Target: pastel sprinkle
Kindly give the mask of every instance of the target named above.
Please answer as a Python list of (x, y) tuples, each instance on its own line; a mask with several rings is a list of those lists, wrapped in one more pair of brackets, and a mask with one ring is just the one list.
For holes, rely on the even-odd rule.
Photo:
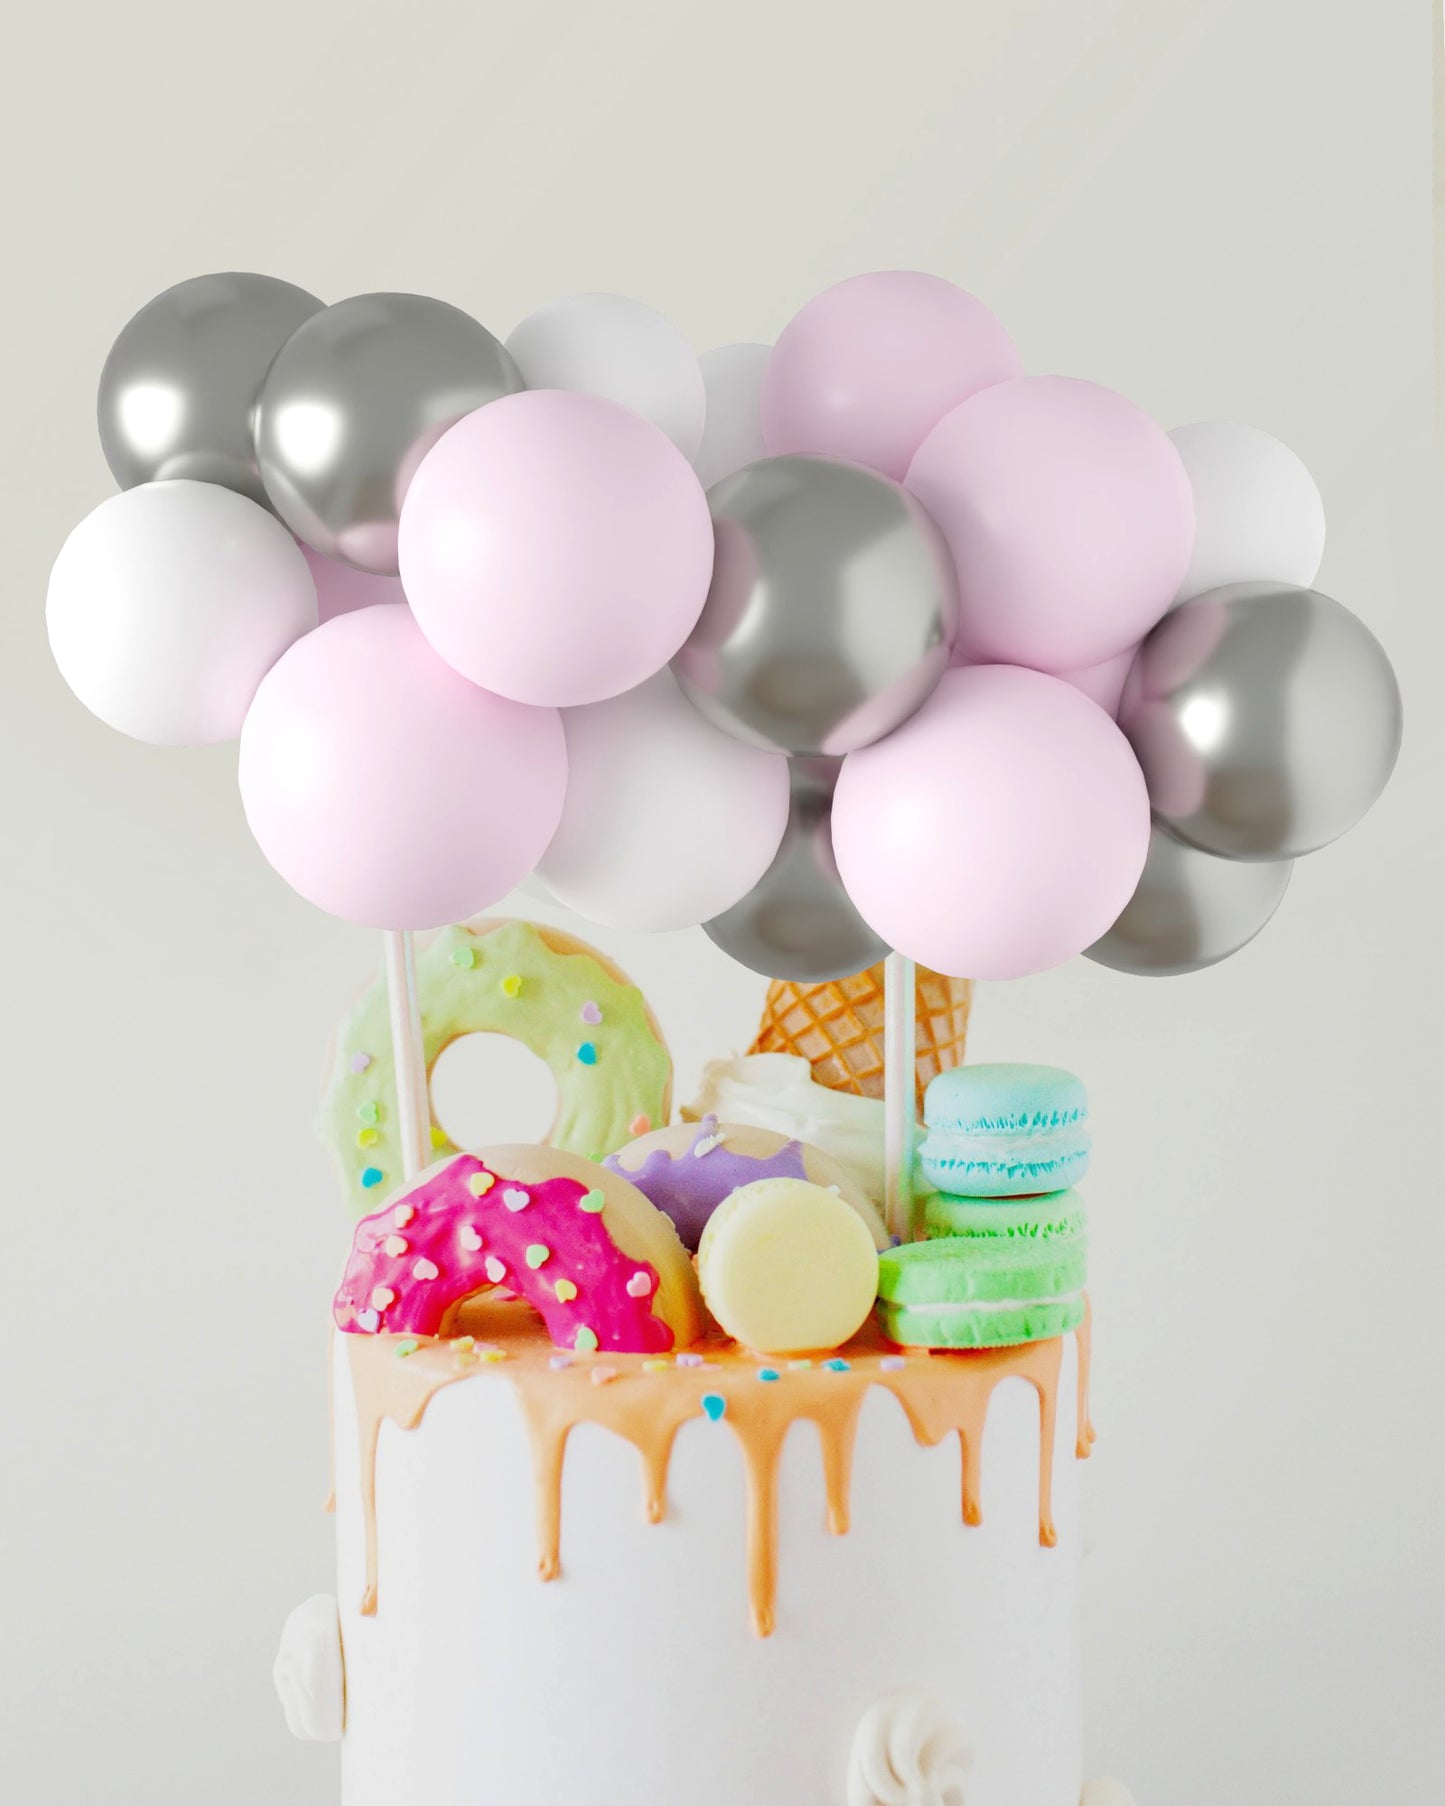
[(365, 1071), (372, 1064), (373, 1056), (367, 1052), (357, 1052), (351, 1056), (349, 1063), (350, 1070), (354, 1073), (358, 1074)]
[(494, 1284), (499, 1284), (506, 1278), (506, 1268), (503, 1262), (496, 1256), (488, 1256), (484, 1264), (484, 1270), (488, 1281)]
[(523, 980), (521, 975), (513, 973), (503, 977), (501, 981), (501, 988), (504, 994), (510, 998), (515, 998), (520, 994), (523, 987)]
[(574, 1346), (577, 1351), (587, 1353), (592, 1353), (597, 1351), (599, 1344), (596, 1332), (588, 1326), (584, 1325), (577, 1330), (574, 1340)]
[(628, 1280), (625, 1288), (628, 1296), (637, 1299), (644, 1298), (650, 1296), (653, 1288), (652, 1276), (644, 1271), (637, 1271)]
[(426, 1257), (422, 1257), (415, 1262), (412, 1269), (413, 1274), (416, 1279), (424, 1282), (436, 1279), (439, 1275), (439, 1269), (436, 1264)]
[(530, 1269), (535, 1271), (545, 1264), (550, 1257), (551, 1251), (545, 1244), (530, 1244), (525, 1251), (526, 1263)]
[(618, 1377), (618, 1370), (611, 1366), (603, 1364), (594, 1366), (591, 1371), (590, 1376), (592, 1383), (599, 1386), (610, 1382)]
[(471, 1174), (468, 1180), (468, 1188), (473, 1196), (479, 1197), (483, 1196), (491, 1190), (495, 1183), (495, 1177), (491, 1172), (482, 1171)]
[(415, 1217), (415, 1208), (405, 1203), (397, 1205), (393, 1213), (393, 1221), (398, 1228), (405, 1228)]
[(701, 1403), (704, 1412), (709, 1419), (715, 1423), (722, 1419), (726, 1411), (727, 1402), (725, 1397), (716, 1393), (707, 1393), (702, 1396)]
[(778, 1369), (768, 1367), (758, 1369), (757, 1378), (763, 1382), (776, 1382), (781, 1378)]
[(373, 1166), (367, 1166), (360, 1175), (362, 1186), (368, 1189), (374, 1188), (381, 1183), (385, 1176), (383, 1171)]
[(629, 1125), (629, 1134), (635, 1137), (649, 1133), (651, 1129), (651, 1118), (646, 1114), (640, 1114), (633, 1118)]
[(676, 1366), (684, 1368), (696, 1368), (703, 1366), (703, 1357), (695, 1352), (681, 1352), (676, 1355)]
[(358, 1109), (357, 1116), (364, 1123), (376, 1126), (381, 1120), (381, 1108), (380, 1103), (374, 1100), (362, 1104)]
[(661, 1358), (647, 1358), (642, 1363), (643, 1371), (654, 1372), (667, 1371), (671, 1370), (671, 1363)]
[(527, 1208), (531, 1201), (530, 1193), (519, 1187), (506, 1187), (502, 1194), (502, 1201), (508, 1210), (515, 1213)]
[(578, 1200), (578, 1207), (584, 1212), (591, 1214), (598, 1214), (602, 1212), (605, 1206), (605, 1198), (603, 1192), (597, 1188), (592, 1188), (585, 1192)]
[(380, 1133), (375, 1127), (365, 1127), (358, 1131), (357, 1138), (358, 1145), (364, 1148), (377, 1145), (380, 1140)]
[(906, 1364), (903, 1356), (894, 1355), (881, 1358), (879, 1364), (880, 1371), (889, 1372), (895, 1372), (902, 1371)]
[(482, 1238), (473, 1225), (469, 1224), (463, 1224), (458, 1231), (458, 1240), (462, 1248), (470, 1252), (476, 1252), (483, 1246)]
[(445, 1148), (448, 1144), (448, 1140), (444, 1131), (438, 1125), (432, 1124), (430, 1131), (430, 1144), (435, 1151)]
[(572, 1360), (570, 1355), (563, 1353), (554, 1353), (549, 1359), (549, 1368), (554, 1371), (562, 1371), (571, 1367)]
[(791, 1370), (802, 1370), (811, 1369), (813, 1365), (812, 1360), (808, 1358), (797, 1358), (789, 1360), (788, 1365)]
[(837, 1357), (826, 1360), (822, 1364), (823, 1368), (828, 1371), (840, 1373), (850, 1371), (850, 1364), (847, 1360)]
[(722, 1145), (724, 1137), (719, 1133), (715, 1133), (700, 1137), (693, 1147), (692, 1151), (694, 1158), (702, 1158)]
[(602, 1020), (602, 1012), (600, 1006), (594, 1001), (589, 1000), (583, 1003), (580, 1012), (580, 1017), (583, 1022), (589, 1025), (598, 1025)]
[(382, 1285), (377, 1285), (372, 1291), (370, 1298), (371, 1305), (377, 1312), (383, 1312), (395, 1302), (396, 1294), (392, 1288)]
[(560, 1278), (555, 1282), (554, 1291), (556, 1298), (561, 1302), (570, 1302), (576, 1299), (578, 1292), (578, 1288), (574, 1282), (566, 1278)]
[(510, 1358), (508, 1351), (500, 1347), (494, 1346), (486, 1346), (480, 1352), (479, 1358), (483, 1361), (489, 1363), (497, 1363), (502, 1362)]
[(415, 1353), (421, 1344), (414, 1338), (406, 1338), (396, 1344), (395, 1353), (397, 1358), (405, 1358)]
[(467, 1335), (455, 1339), (452, 1344), (453, 1354), (459, 1363), (476, 1358), (474, 1337)]
[(400, 1258), (407, 1250), (409, 1245), (405, 1238), (396, 1234), (390, 1234), (383, 1241), (383, 1250), (390, 1258)]
[(596, 1066), (598, 1058), (598, 1053), (595, 1044), (589, 1041), (581, 1044), (577, 1050), (576, 1057), (579, 1062), (587, 1066)]
[(357, 1312), (355, 1319), (358, 1329), (364, 1333), (375, 1333), (379, 1327), (379, 1315), (375, 1310), (367, 1308)]
[(467, 969), (474, 967), (476, 963), (476, 953), (470, 946), (462, 946), (452, 950), (451, 959), (454, 964), (460, 968)]

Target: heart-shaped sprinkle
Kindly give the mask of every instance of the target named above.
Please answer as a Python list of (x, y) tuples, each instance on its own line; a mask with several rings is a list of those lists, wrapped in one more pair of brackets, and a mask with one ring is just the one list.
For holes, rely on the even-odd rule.
[(472, 1195), (476, 1197), (484, 1196), (491, 1190), (495, 1183), (495, 1176), (489, 1172), (479, 1171), (470, 1175), (468, 1179), (468, 1188)]
[(903, 1356), (883, 1356), (879, 1362), (880, 1371), (887, 1372), (896, 1372), (904, 1370), (906, 1363)]
[(804, 1370), (811, 1369), (813, 1364), (812, 1360), (808, 1358), (796, 1358), (790, 1360), (788, 1363), (789, 1368), (793, 1370)]
[(358, 1074), (365, 1071), (372, 1063), (373, 1057), (370, 1053), (358, 1051), (351, 1056), (349, 1063), (350, 1070), (354, 1073)]
[(383, 1285), (377, 1285), (371, 1292), (370, 1301), (373, 1308), (379, 1312), (385, 1312), (395, 1301), (396, 1295), (393, 1289)]
[(524, 1189), (515, 1186), (503, 1189), (502, 1200), (508, 1211), (518, 1212), (528, 1207), (531, 1202), (530, 1194)]
[(604, 1385), (618, 1377), (618, 1370), (610, 1365), (595, 1365), (591, 1370), (590, 1377), (594, 1385)]
[(675, 1357), (677, 1366), (684, 1368), (695, 1368), (703, 1365), (703, 1356), (694, 1352), (680, 1352)]
[(565, 1353), (555, 1353), (549, 1357), (549, 1368), (554, 1371), (562, 1371), (571, 1367), (572, 1361), (571, 1356)]
[(521, 993), (523, 986), (523, 980), (521, 975), (513, 973), (503, 977), (501, 981), (501, 989), (508, 998), (516, 998)]
[(459, 1362), (475, 1358), (476, 1351), (475, 1338), (469, 1335), (465, 1335), (454, 1339), (452, 1343), (453, 1354)]
[(357, 1138), (358, 1145), (364, 1148), (368, 1148), (378, 1144), (380, 1140), (380, 1133), (375, 1127), (365, 1127), (358, 1131)]
[(405, 1228), (415, 1217), (415, 1208), (404, 1203), (397, 1206), (393, 1212), (393, 1220), (397, 1228)]
[(650, 1358), (643, 1361), (642, 1366), (644, 1371), (657, 1372), (670, 1370), (672, 1364), (664, 1358)]
[(637, 1271), (627, 1281), (626, 1288), (627, 1294), (634, 1299), (640, 1299), (650, 1296), (653, 1288), (652, 1275), (642, 1271)]
[(364, 1124), (375, 1125), (381, 1121), (381, 1107), (379, 1102), (374, 1100), (362, 1104), (358, 1109), (357, 1116)]
[(469, 946), (463, 945), (454, 949), (451, 954), (451, 960), (458, 968), (469, 969), (476, 965), (476, 955), (474, 949)]
[(578, 1200), (578, 1209), (590, 1214), (598, 1214), (602, 1212), (605, 1206), (605, 1196), (599, 1188), (593, 1188), (586, 1191)]
[(780, 1378), (779, 1370), (769, 1367), (763, 1367), (758, 1370), (757, 1377), (761, 1382), (777, 1382)]
[(438, 1125), (433, 1124), (430, 1129), (430, 1144), (433, 1150), (440, 1150), (448, 1145), (448, 1141), (444, 1131)]
[(405, 1358), (415, 1353), (420, 1345), (419, 1341), (413, 1338), (407, 1338), (396, 1344), (395, 1353), (398, 1358)]
[(602, 1022), (602, 1012), (600, 1006), (594, 1001), (589, 1000), (583, 1003), (580, 1013), (581, 1020), (588, 1025), (596, 1025)]
[(510, 1358), (508, 1351), (498, 1346), (485, 1346), (479, 1352), (479, 1357), (483, 1362), (492, 1363), (502, 1362)]
[(424, 1282), (434, 1280), (439, 1277), (439, 1269), (435, 1263), (428, 1258), (422, 1257), (415, 1262), (412, 1269), (413, 1275), (417, 1280)]
[(651, 1118), (645, 1114), (640, 1114), (633, 1118), (629, 1125), (629, 1134), (635, 1137), (649, 1133), (651, 1128)]
[(824, 1361), (822, 1365), (825, 1370), (838, 1373), (850, 1371), (850, 1365), (848, 1361), (837, 1356)]
[(702, 1395), (701, 1404), (704, 1412), (709, 1419), (716, 1424), (725, 1415), (727, 1401), (724, 1396), (714, 1393), (710, 1393)]
[(470, 1252), (478, 1251), (482, 1246), (482, 1238), (473, 1226), (469, 1224), (463, 1224), (458, 1232), (458, 1240), (462, 1248)]
[(390, 1234), (383, 1241), (383, 1250), (389, 1257), (399, 1258), (406, 1253), (409, 1245), (404, 1237), (396, 1234)]
[(375, 1310), (367, 1308), (357, 1312), (354, 1317), (358, 1329), (364, 1333), (375, 1333), (379, 1326), (379, 1315)]
[(569, 1279), (559, 1278), (554, 1285), (554, 1292), (558, 1301), (565, 1303), (575, 1300), (578, 1295), (578, 1289), (575, 1283)]
[(536, 1270), (546, 1263), (550, 1256), (551, 1251), (547, 1246), (540, 1244), (530, 1244), (525, 1251), (526, 1263), (530, 1269)]
[(488, 1256), (484, 1264), (484, 1270), (488, 1281), (494, 1284), (499, 1284), (506, 1278), (506, 1266), (497, 1256)]
[(574, 1340), (574, 1346), (578, 1351), (587, 1353), (596, 1352), (599, 1344), (596, 1332), (588, 1326), (584, 1325), (577, 1330)]
[(589, 1041), (583, 1043), (578, 1047), (576, 1057), (579, 1062), (589, 1067), (597, 1064), (598, 1052), (594, 1043)]
[(373, 1189), (381, 1183), (385, 1176), (384, 1171), (373, 1166), (367, 1166), (360, 1175), (360, 1182), (365, 1189)]

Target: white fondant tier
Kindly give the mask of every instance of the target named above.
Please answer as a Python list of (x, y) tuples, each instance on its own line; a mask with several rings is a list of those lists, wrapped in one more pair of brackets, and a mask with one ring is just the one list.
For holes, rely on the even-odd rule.
[[(1082, 1782), (1076, 1585), (1079, 1544), (1075, 1339), (1065, 1345), (1053, 1468), (1054, 1548), (1039, 1546), (1040, 1396), (1024, 1378), (1004, 1378), (990, 1399), (981, 1455), (981, 1525), (962, 1522), (959, 1441), (920, 1446), (897, 1399), (875, 1386), (862, 1402), (852, 1475), (850, 1530), (829, 1534), (818, 1432), (807, 1420), (789, 1429), (779, 1464), (776, 1630), (764, 1639), (751, 1628), (745, 1530), (749, 1498), (741, 1446), (727, 1424), (689, 1418), (676, 1435), (663, 1521), (649, 1524), (638, 1450), (599, 1423), (581, 1422), (568, 1437), (561, 1500), (561, 1576), (538, 1579), (537, 1492), (526, 1418), (503, 1369), (480, 1371), (435, 1393), (415, 1430), (382, 1423), (376, 1459), (377, 1613), (360, 1612), (367, 1575), (361, 1453), (346, 1337), (336, 1337), (334, 1379), (339, 1594), (346, 1671), (343, 1806), (847, 1806), (866, 1773), (894, 1773), (870, 1743), (869, 1710), (900, 1689), (927, 1689), (958, 1734), (947, 1743), (950, 1778), (962, 1743), (967, 1806), (1078, 1806)], [(927, 1806), (934, 1796), (907, 1790), (907, 1750), (895, 1757), (903, 1806)]]

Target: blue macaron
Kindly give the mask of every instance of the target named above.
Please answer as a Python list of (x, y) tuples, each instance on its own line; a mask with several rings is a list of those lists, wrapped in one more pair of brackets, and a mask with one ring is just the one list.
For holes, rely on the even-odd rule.
[(935, 1076), (926, 1090), (924, 1113), (926, 1130), (918, 1160), (927, 1183), (940, 1192), (962, 1197), (1011, 1197), (1059, 1191), (1080, 1183), (1087, 1170), (1090, 1146), (1087, 1095), (1081, 1080), (1064, 1070), (1041, 1065), (998, 1063), (960, 1066)]

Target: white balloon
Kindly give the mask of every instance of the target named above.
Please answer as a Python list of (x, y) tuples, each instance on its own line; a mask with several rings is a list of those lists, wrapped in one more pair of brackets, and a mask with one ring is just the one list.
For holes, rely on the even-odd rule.
[(782, 839), (790, 807), (787, 758), (744, 744), (710, 724), (684, 696), (670, 670), (665, 669), (622, 696), (563, 712), (569, 767), (568, 791), (560, 828), (536, 870), (556, 899), (593, 922), (616, 929), (652, 932), (695, 926), (732, 906), (750, 891), (770, 866)]
[(82, 703), (107, 724), (139, 740), (158, 745), (203, 745), (236, 738), (261, 680), (288, 646), (319, 623), (313, 576), (296, 541), (273, 515), (237, 492), (210, 483), (179, 479), (139, 485), (101, 503), (68, 537), (51, 572), (46, 608), (50, 646), (63, 677)]
[(766, 455), (760, 423), (760, 395), (763, 376), (772, 348), (749, 343), (725, 345), (702, 353), (699, 360), (706, 392), (706, 412), (701, 443), (692, 461), (700, 481), (706, 489)]
[(1193, 490), (1196, 518), (1195, 550), (1175, 600), (1183, 601), (1228, 583), (1270, 580), (1309, 588), (1318, 572), (1325, 543), (1325, 514), (1319, 491), (1304, 464), (1288, 447), (1259, 428), (1222, 421), (1205, 421), (1176, 428), (1170, 436), (1186, 468)]
[(690, 460), (702, 440), (706, 402), (702, 372), (690, 342), (672, 322), (643, 303), (624, 296), (605, 293), (585, 293), (550, 302), (525, 318), (505, 342), (528, 388), (563, 389), (599, 396), (622, 404), (657, 425)]

